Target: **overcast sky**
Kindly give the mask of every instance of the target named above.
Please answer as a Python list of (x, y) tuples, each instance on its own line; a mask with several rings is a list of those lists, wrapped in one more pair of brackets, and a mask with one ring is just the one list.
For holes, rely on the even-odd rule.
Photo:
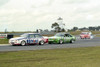
[(100, 0), (0, 0), (0, 31), (4, 31), (4, 29), (8, 28), (8, 31), (30, 31), (38, 29), (51, 29), (51, 24), (57, 21), (58, 17), (62, 17), (63, 19), (63, 23), (67, 24), (66, 25), (66, 28), (70, 29), (71, 28), (75, 26), (80, 27), (96, 26), (100, 26)]

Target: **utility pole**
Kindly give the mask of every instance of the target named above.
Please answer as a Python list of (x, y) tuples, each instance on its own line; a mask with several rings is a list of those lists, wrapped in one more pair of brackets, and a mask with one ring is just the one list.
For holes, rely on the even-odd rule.
[(7, 29), (6, 28), (4, 32), (7, 33)]

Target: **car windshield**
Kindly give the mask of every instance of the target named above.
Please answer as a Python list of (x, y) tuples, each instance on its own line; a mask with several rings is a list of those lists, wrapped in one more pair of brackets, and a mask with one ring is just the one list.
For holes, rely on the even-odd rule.
[(22, 34), (21, 37), (27, 37), (29, 35), (27, 34)]
[(83, 32), (80, 34), (89, 34), (87, 32)]
[(61, 33), (60, 33), (58, 33), (54, 36), (60, 36), (61, 37), (65, 35)]

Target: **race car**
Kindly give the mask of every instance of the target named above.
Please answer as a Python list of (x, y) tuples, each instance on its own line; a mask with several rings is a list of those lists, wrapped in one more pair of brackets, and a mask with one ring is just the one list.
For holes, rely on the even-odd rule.
[(57, 33), (56, 35), (48, 38), (48, 43), (50, 44), (54, 43), (58, 44), (69, 43), (74, 43), (76, 41), (76, 37), (70, 34), (66, 33)]
[(92, 33), (90, 32), (83, 32), (80, 34), (80, 38), (83, 39), (92, 39), (93, 37)]
[(46, 43), (48, 43), (48, 39), (46, 39), (38, 33), (26, 33), (20, 36), (21, 37), (11, 38), (9, 41), (9, 43), (12, 45), (20, 45), (24, 46), (30, 44), (37, 44), (42, 45)]

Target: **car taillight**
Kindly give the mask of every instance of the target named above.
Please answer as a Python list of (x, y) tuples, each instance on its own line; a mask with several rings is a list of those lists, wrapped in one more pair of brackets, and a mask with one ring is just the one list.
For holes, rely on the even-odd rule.
[(45, 42), (48, 43), (48, 39), (45, 39)]

